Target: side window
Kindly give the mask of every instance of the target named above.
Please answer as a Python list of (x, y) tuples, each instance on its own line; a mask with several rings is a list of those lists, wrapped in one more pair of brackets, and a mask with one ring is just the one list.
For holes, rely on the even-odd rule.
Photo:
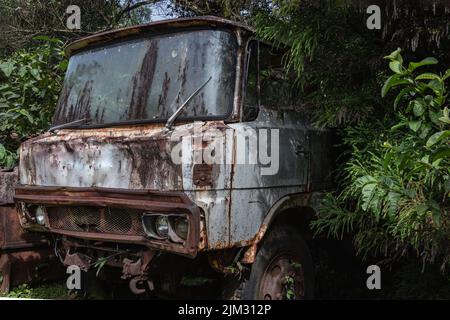
[(281, 107), (288, 107), (293, 105), (293, 96), (292, 98), (293, 89), (292, 82), (283, 65), (283, 52), (272, 47), (261, 44), (260, 47), (260, 93), (261, 105), (271, 109), (278, 109)]
[(258, 59), (259, 51), (259, 42), (253, 40), (249, 43), (247, 61), (246, 83), (245, 90), (245, 94), (243, 108), (243, 121), (252, 121), (257, 117), (259, 109), (259, 94), (258, 85), (259, 87), (258, 71), (259, 57)]

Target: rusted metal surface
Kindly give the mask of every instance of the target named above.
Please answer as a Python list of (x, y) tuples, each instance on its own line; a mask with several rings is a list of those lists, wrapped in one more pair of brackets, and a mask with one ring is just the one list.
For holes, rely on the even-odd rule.
[(126, 279), (138, 276), (142, 276), (146, 275), (151, 262), (157, 251), (149, 251), (151, 250), (143, 252), (142, 257), (137, 260), (138, 261), (133, 261), (129, 259), (124, 259), (123, 264), (122, 279)]
[(245, 252), (241, 262), (245, 264), (252, 264), (255, 260), (259, 245), (268, 230), (269, 227), (278, 215), (291, 208), (298, 208), (295, 214), (301, 215), (305, 215), (304, 208), (310, 208), (315, 212), (317, 212), (319, 202), (322, 196), (321, 192), (305, 192), (307, 193), (291, 194), (283, 197), (276, 202), (268, 211), (258, 231), (252, 240), (248, 243), (241, 243), (242, 246), (249, 245), (248, 249)]
[[(123, 189), (146, 193), (138, 190), (158, 190), (162, 196), (172, 192), (183, 193), (188, 196), (193, 205), (199, 206), (205, 213), (208, 249), (217, 249), (240, 245), (247, 245), (252, 243), (270, 209), (286, 195), (304, 193), (314, 188), (309, 182), (309, 161), (307, 156), (296, 156), (297, 145), (302, 142), (297, 138), (306, 134), (307, 128), (299, 121), (281, 122), (278, 118), (261, 109), (259, 118), (253, 123), (226, 125), (222, 122), (196, 123), (177, 126), (174, 133), (194, 140), (198, 137), (193, 133), (198, 130), (203, 134), (211, 129), (222, 130), (224, 135), (224, 148), (235, 154), (235, 136), (246, 130), (255, 129), (259, 126), (269, 126), (280, 129), (280, 168), (278, 173), (272, 176), (260, 176), (259, 164), (216, 164), (211, 167), (211, 185), (197, 185), (198, 178), (205, 171), (194, 170), (195, 166), (191, 163), (183, 165), (174, 164), (169, 156), (175, 145), (164, 133), (162, 125), (152, 125), (92, 130), (64, 130), (56, 135), (47, 134), (24, 143), (21, 148), (21, 184), (32, 186), (27, 196), (29, 202), (43, 203), (47, 200), (54, 204), (89, 205), (108, 204), (109, 199), (102, 199), (102, 203), (88, 197), (68, 198), (61, 199), (57, 194), (45, 198), (45, 191), (50, 186), (71, 188), (75, 195), (89, 187)], [(183, 152), (193, 159), (196, 146), (188, 144)], [(136, 209), (136, 201), (121, 200), (123, 206)], [(149, 206), (146, 209), (163, 209)], [(124, 238), (136, 242), (136, 238)], [(209, 182), (208, 175), (204, 179)]]
[[(171, 213), (176, 212), (185, 213), (190, 227), (186, 244), (177, 244), (166, 241), (149, 240), (145, 235), (131, 234), (127, 235), (99, 232), (94, 228), (84, 231), (76, 231), (64, 229), (58, 229), (48, 223), (48, 211), (46, 229), (54, 233), (86, 239), (139, 244), (192, 256), (197, 254), (200, 237), (200, 211), (184, 193), (167, 193), (148, 191), (111, 189), (101, 188), (91, 188), (19, 187), (16, 191), (15, 200), (19, 203), (42, 205), (46, 207), (85, 206), (99, 209), (104, 207), (136, 209), (141, 210), (142, 214), (146, 212)], [(26, 218), (26, 213), (21, 210), (22, 222), (23, 227), (30, 227), (30, 221)], [(104, 223), (105, 219), (99, 219), (98, 224)]]
[(52, 252), (52, 250), (43, 234), (29, 233), (24, 231), (20, 225), (18, 215), (14, 208), (10, 206), (0, 206), (0, 274), (4, 277), (0, 287), (0, 292), (8, 292), (10, 288), (23, 283), (29, 283), (34, 281), (47, 279), (54, 280), (60, 277), (62, 273)]
[(252, 243), (250, 246), (244, 254), (244, 258), (240, 261), (245, 264), (252, 264), (255, 260), (259, 242), (262, 240), (268, 228), (267, 224), (263, 224), (260, 228), (254, 239), (253, 238)]
[(8, 292), (10, 288), (23, 283), (29, 283), (34, 281), (47, 279), (52, 280), (60, 278), (63, 273), (57, 264), (48, 240), (43, 233), (33, 233), (25, 232), (21, 227), (18, 214), (14, 207), (13, 199), (14, 191), (14, 187), (18, 181), (17, 170), (0, 172), (0, 206), (0, 273), (3, 277), (3, 281), (0, 285), (0, 292)]
[(157, 251), (146, 251), (142, 253), (142, 257), (135, 261), (124, 259), (123, 264), (122, 279), (127, 279), (131, 278), (129, 285), (130, 290), (135, 294), (139, 295), (145, 293), (149, 289), (150, 291), (154, 290), (153, 280), (149, 279), (148, 273), (151, 262)]
[[(288, 254), (282, 254), (282, 255), (275, 257), (270, 263), (263, 275), (261, 280), (261, 284), (259, 287), (258, 298), (265, 300), (288, 300), (286, 299), (300, 300), (304, 299), (305, 292), (304, 287), (304, 273), (299, 258), (293, 256)], [(288, 297), (289, 294), (293, 295)]]
[(80, 253), (77, 252), (72, 254), (68, 252), (67, 252), (65, 257), (63, 263), (66, 266), (73, 266), (71, 265), (77, 266), (81, 269), (79, 270), (87, 271), (89, 270), (93, 261), (94, 260), (90, 257), (84, 254)]
[(194, 184), (197, 186), (201, 186), (203, 187), (213, 185), (212, 174), (212, 165), (210, 164), (195, 164), (193, 170), (193, 176)]
[(45, 245), (48, 245), (48, 241), (44, 234), (25, 232), (20, 225), (19, 217), (14, 207), (14, 202), (13, 198), (14, 194), (14, 189), (18, 181), (17, 169), (12, 171), (0, 172), (0, 195), (1, 199), (0, 210), (0, 251), (17, 251)]
[(0, 170), (0, 205), (6, 205), (14, 203), (13, 197), (14, 195), (14, 189), (19, 180), (18, 175), (17, 167), (13, 169), (15, 170)]
[(13, 206), (0, 206), (0, 250), (29, 250), (35, 247), (42, 246), (46, 246), (50, 243), (43, 233), (32, 233), (24, 231), (21, 227), (18, 214)]
[[(151, 263), (157, 252), (156, 250), (144, 250), (133, 254), (129, 251), (118, 252), (111, 248), (103, 247), (98, 242), (94, 245), (82, 246), (64, 239), (62, 247), (65, 248), (65, 255), (63, 263), (66, 266), (77, 266), (82, 270), (87, 272), (92, 268), (98, 267), (99, 259), (104, 259), (106, 265), (113, 267), (117, 267), (122, 268), (122, 274), (121, 279), (125, 280), (129, 280), (129, 289), (135, 294), (141, 294), (147, 291), (148, 289), (153, 290), (154, 288), (153, 282), (149, 277), (149, 271)], [(89, 248), (85, 253), (78, 251)], [(96, 252), (96, 258), (90, 255)], [(98, 256), (99, 252), (103, 254)], [(74, 251), (72, 254), (70, 251)]]
[(11, 251), (0, 253), (0, 271), (4, 277), (3, 282), (0, 286), (0, 292), (6, 293), (12, 288), (21, 284), (48, 281), (53, 281), (63, 279), (65, 274), (65, 270), (54, 255), (52, 251), (47, 248), (35, 248), (32, 250), (9, 252)]

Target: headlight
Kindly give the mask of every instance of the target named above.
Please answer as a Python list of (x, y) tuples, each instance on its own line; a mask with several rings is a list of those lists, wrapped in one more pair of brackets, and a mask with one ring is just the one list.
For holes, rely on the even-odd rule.
[(174, 231), (178, 237), (182, 238), (180, 239), (186, 240), (188, 235), (188, 231), (189, 227), (188, 222), (186, 218), (178, 217), (176, 219), (175, 217), (174, 227)]
[(35, 213), (35, 217), (36, 223), (43, 226), (44, 224), (45, 226), (45, 211), (43, 207), (40, 206), (36, 208)]
[(168, 220), (167, 216), (164, 215), (152, 214), (151, 213), (142, 215), (142, 222), (145, 234), (149, 237), (160, 240), (164, 240), (168, 238), (169, 231)]
[(187, 240), (189, 231), (189, 223), (187, 218), (185, 215), (176, 213), (164, 215), (165, 214), (149, 213), (142, 216), (142, 222), (145, 233), (147, 237), (152, 238), (158, 240), (164, 240), (168, 239), (172, 242), (179, 243), (183, 243)]
[(169, 234), (169, 224), (168, 217), (166, 216), (160, 216), (156, 219), (155, 224), (155, 230), (156, 232), (160, 237), (167, 238)]

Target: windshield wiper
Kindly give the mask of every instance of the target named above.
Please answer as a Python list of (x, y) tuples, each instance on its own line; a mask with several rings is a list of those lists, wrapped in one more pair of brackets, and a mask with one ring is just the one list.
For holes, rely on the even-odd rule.
[(172, 130), (173, 125), (175, 121), (189, 102), (205, 87), (212, 78), (212, 76), (211, 75), (207, 81), (206, 81), (194, 92), (192, 94), (175, 112), (168, 120), (165, 126), (167, 130)]
[(75, 128), (79, 127), (84, 124), (86, 124), (91, 121), (87, 118), (82, 118), (84, 119), (77, 120), (63, 124), (51, 127), (48, 131), (51, 133), (53, 133), (57, 130), (65, 129), (66, 128)]

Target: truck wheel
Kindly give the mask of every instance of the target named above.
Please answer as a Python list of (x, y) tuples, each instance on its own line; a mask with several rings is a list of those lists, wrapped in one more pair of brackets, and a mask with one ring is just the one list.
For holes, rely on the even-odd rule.
[(285, 226), (275, 226), (265, 238), (256, 256), (255, 262), (253, 263), (248, 281), (244, 282), (241, 298), (245, 300), (293, 300), (312, 299), (314, 287), (314, 275), (312, 259), (307, 246), (303, 239), (295, 229)]

